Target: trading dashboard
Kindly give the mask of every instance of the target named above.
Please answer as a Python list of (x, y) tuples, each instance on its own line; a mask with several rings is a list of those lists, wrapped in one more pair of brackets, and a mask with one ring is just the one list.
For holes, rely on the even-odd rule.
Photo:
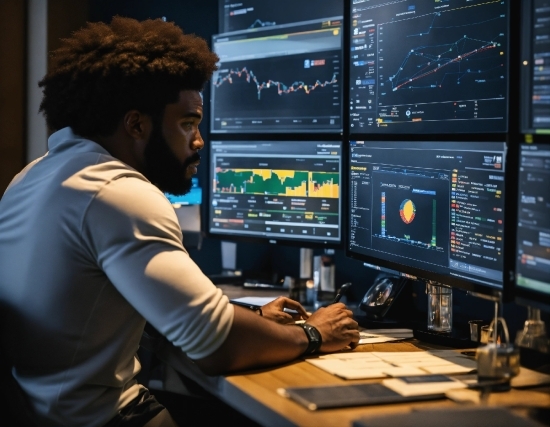
[(331, 0), (313, 0), (307, 1), (281, 0), (274, 2), (267, 0), (245, 0), (241, 1), (229, 0), (223, 0), (219, 2), (219, 32), (221, 33), (245, 30), (251, 30), (302, 21), (321, 19), (325, 19), (328, 17), (337, 17), (341, 18), (343, 14), (343, 2)]
[(506, 0), (441, 0), (420, 2), (413, 0), (388, 1), (384, 0), (352, 0), (350, 34), (350, 133), (458, 133), (507, 132), (507, 97), (509, 49), (509, 6)]
[(402, 142), (350, 141), (349, 210), (350, 219), (348, 252), (372, 259), (374, 264), (401, 270), (427, 279), (425, 272), (498, 288), (503, 282), (504, 206), (505, 146), (504, 142)]
[(527, 289), (545, 295), (547, 300), (550, 295), (550, 218), (548, 214), (550, 210), (550, 144), (521, 145), (519, 176), (519, 188), (517, 242), (518, 246), (516, 279), (517, 287)]
[(341, 132), (342, 125), (342, 19), (330, 20), (325, 19), (267, 28), (256, 32), (249, 31), (220, 34), (213, 37), (213, 49), (219, 56), (219, 69), (214, 73), (211, 83), (211, 133), (317, 132)]
[(522, 57), (523, 61), (522, 74), (522, 88), (527, 89), (522, 92), (522, 127), (525, 132), (550, 133), (550, 4), (550, 0), (532, 0), (523, 2), (522, 37)]
[(299, 240), (305, 242), (321, 243), (326, 242), (339, 243), (341, 238), (340, 224), (341, 199), (340, 194), (341, 142), (301, 141), (212, 141), (210, 161), (211, 180), (209, 218), (209, 231), (214, 234), (278, 240)]

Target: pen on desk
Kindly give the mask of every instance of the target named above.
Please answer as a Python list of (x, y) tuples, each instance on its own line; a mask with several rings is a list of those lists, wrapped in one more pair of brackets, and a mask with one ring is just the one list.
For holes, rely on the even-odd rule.
[(344, 296), (351, 285), (351, 283), (350, 282), (343, 284), (339, 289), (337, 293), (337, 294), (332, 302), (332, 304), (339, 302), (342, 296)]

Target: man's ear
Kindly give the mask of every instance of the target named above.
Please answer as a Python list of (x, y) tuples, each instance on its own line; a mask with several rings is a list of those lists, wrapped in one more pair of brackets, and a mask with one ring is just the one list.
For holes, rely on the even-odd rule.
[(133, 139), (137, 141), (141, 141), (148, 140), (151, 129), (151, 119), (149, 116), (142, 113), (136, 110), (130, 110), (125, 114), (123, 124), (125, 130)]

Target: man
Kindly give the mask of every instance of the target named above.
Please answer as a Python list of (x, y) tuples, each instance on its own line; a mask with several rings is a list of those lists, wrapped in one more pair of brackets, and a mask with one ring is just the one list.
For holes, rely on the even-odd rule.
[(182, 237), (175, 213), (162, 192), (181, 194), (187, 191), (201, 159), (197, 152), (205, 145), (197, 128), (203, 116), (201, 90), (216, 68), (217, 57), (200, 38), (183, 34), (176, 25), (158, 20), (137, 21), (116, 16), (110, 25), (93, 22), (71, 36), (53, 55), (53, 68), (40, 83), (44, 95), (41, 108), (53, 133), (48, 141), (49, 152), (29, 165), (15, 177), (0, 201), (0, 312), (2, 323), (0, 351), (10, 365), (13, 384), (8, 392), (23, 396), (18, 401), (40, 426), (85, 426), (124, 425), (129, 418), (134, 425), (170, 425), (170, 417), (134, 378), (140, 368), (136, 353), (146, 321), (151, 324), (209, 375), (282, 363), (314, 351), (329, 352), (356, 345), (359, 339), (357, 324), (343, 304), (336, 304), (314, 313), (307, 321), (310, 329), (285, 324), (284, 306), (298, 309), (305, 318), (305, 310), (297, 303), (283, 297), (261, 311), (270, 320), (244, 308), (233, 306), (190, 259), (182, 244)]

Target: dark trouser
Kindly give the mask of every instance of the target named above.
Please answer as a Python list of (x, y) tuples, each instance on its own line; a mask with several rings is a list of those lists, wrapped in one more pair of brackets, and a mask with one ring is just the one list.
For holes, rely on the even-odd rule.
[(114, 417), (103, 427), (179, 427), (164, 406), (162, 406), (148, 390), (143, 389), (137, 397), (125, 407)]

